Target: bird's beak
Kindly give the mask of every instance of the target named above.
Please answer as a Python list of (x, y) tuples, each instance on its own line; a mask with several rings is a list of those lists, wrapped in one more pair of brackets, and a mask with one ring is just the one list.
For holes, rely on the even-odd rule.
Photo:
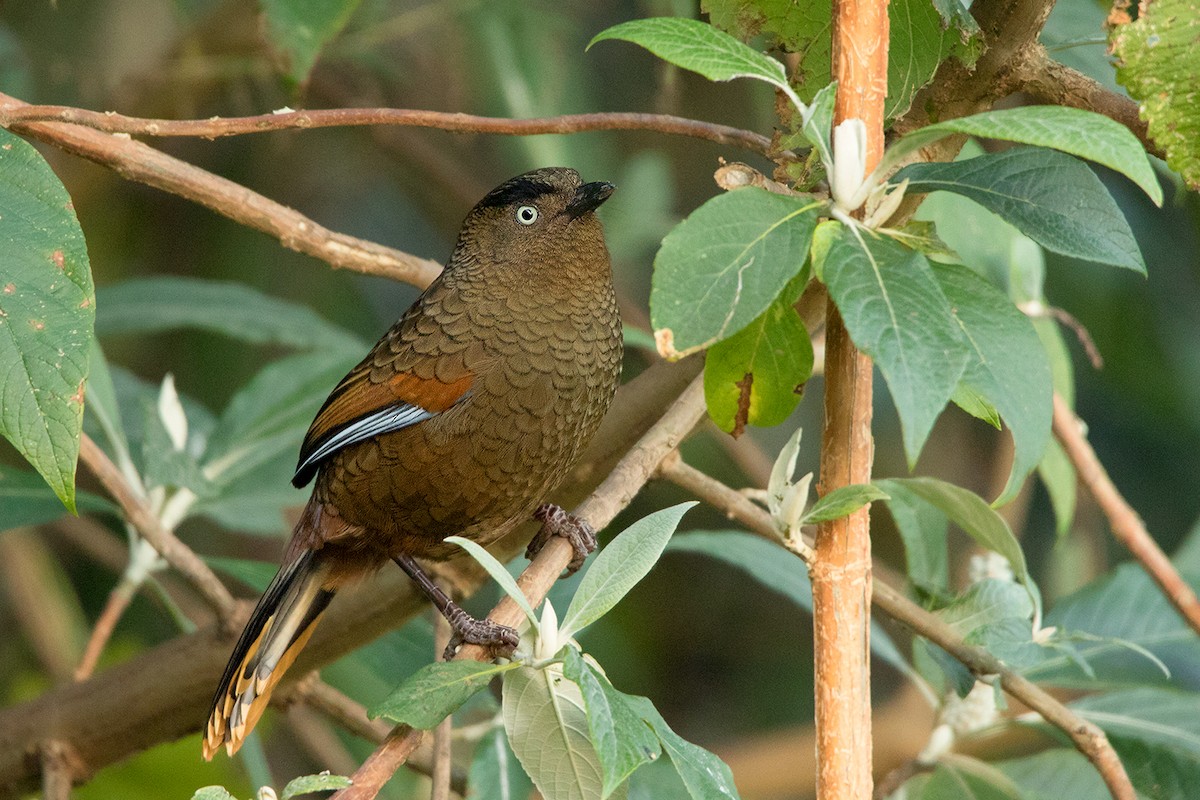
[(612, 194), (616, 187), (612, 184), (607, 182), (591, 182), (580, 186), (564, 211), (573, 219), (577, 218), (588, 212), (596, 209)]

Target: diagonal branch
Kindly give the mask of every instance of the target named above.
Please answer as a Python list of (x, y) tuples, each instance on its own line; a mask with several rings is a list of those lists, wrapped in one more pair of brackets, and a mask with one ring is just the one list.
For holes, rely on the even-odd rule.
[(236, 602), (216, 575), (191, 549), (166, 528), (140, 497), (134, 492), (119, 469), (96, 443), (85, 433), (81, 438), (80, 459), (95, 475), (121, 508), (125, 517), (145, 540), (174, 568), (190, 582), (216, 612), (222, 623), (229, 623), (234, 613)]
[[(967, 644), (956, 630), (943, 620), (914, 603), (893, 587), (883, 582), (874, 582), (872, 605), (889, 617), (936, 644), (962, 663), (979, 679), (997, 678), (1006, 692), (1042, 716), (1045, 721), (1063, 731), (1081, 753), (1089, 759), (1105, 781), (1114, 800), (1135, 800), (1136, 796), (1123, 765), (1101, 729), (1080, 717), (1035, 684), (1012, 670), (984, 648)], [(744, 525), (752, 532), (783, 546), (770, 514), (740, 493), (676, 458), (666, 460), (660, 470), (660, 474)]]
[(1084, 434), (1084, 425), (1058, 393), (1054, 397), (1053, 430), (1076, 470), (1080, 481), (1089, 491), (1108, 520), (1113, 534), (1130, 552), (1160, 588), (1169, 601), (1196, 632), (1200, 634), (1200, 600), (1150, 534), (1139, 516), (1117, 489)]
[(345, 108), (274, 112), (255, 116), (185, 120), (149, 119), (63, 106), (26, 106), (0, 108), (0, 126), (7, 127), (20, 123), (41, 122), (61, 122), (85, 126), (102, 132), (158, 137), (200, 137), (210, 139), (228, 136), (294, 129), (359, 126), (395, 126), (429, 128), (451, 132), (514, 135), (570, 134), (595, 131), (644, 131), (689, 137), (738, 147), (783, 161), (798, 161), (795, 152), (778, 150), (770, 138), (755, 132), (724, 125), (670, 115), (630, 112), (601, 112), (526, 119), (498, 118), (451, 112), (385, 108)]
[[(576, 508), (574, 514), (597, 530), (602, 530), (628, 505), (662, 462), (705, 415), (702, 377), (698, 377), (616, 466), (600, 486)], [(398, 725), (352, 777), (354, 785), (331, 796), (331, 800), (372, 800), (422, 740), (425, 732), (406, 725)], [(518, 579), (518, 585), (533, 606), (539, 605), (573, 556), (573, 547), (562, 538), (553, 538), (540, 552)], [(524, 614), (509, 597), (505, 596), (489, 615), (489, 619), (503, 625), (516, 626)], [(491, 656), (479, 646), (468, 645), (460, 649), (455, 660), (487, 660)]]
[[(126, 179), (142, 183), (185, 198), (208, 208), (236, 222), (276, 238), (287, 248), (323, 260), (332, 266), (403, 281), (424, 288), (441, 270), (441, 264), (367, 241), (328, 230), (302, 214), (245, 187), (124, 136), (109, 134), (78, 125), (55, 122), (13, 122), (10, 129), (15, 133), (33, 138), (112, 169)], [(0, 113), (15, 113), (28, 104), (0, 92)]]

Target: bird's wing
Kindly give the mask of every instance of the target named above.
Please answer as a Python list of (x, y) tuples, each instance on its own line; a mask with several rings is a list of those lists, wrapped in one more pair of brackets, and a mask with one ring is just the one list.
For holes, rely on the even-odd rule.
[(410, 371), (399, 372), (383, 380), (378, 380), (369, 359), (346, 376), (333, 391), (310, 427), (301, 448), (298, 464), (292, 483), (299, 489), (312, 479), (321, 463), (338, 451), (352, 444), (428, 420), (449, 409), (469, 394), (474, 375), (469, 372), (449, 383), (430, 377), (422, 377)]

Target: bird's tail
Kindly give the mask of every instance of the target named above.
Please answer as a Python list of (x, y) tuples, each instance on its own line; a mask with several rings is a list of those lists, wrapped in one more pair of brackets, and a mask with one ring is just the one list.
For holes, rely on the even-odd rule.
[(334, 595), (333, 590), (322, 587), (329, 570), (321, 561), (319, 551), (305, 551), (280, 569), (261, 598), (234, 649), (212, 703), (203, 745), (203, 757), (210, 761), (223, 743), (231, 756), (238, 750), (265, 710), (272, 690), (310, 638), (322, 613)]

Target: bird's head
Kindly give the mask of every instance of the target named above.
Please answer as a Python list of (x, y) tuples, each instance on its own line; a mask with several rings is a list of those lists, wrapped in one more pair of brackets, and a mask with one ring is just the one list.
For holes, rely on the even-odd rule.
[(584, 183), (574, 169), (554, 167), (535, 170), (510, 179), (488, 193), (468, 214), (460, 234), (455, 260), (483, 261), (496, 267), (520, 270), (525, 267), (576, 270), (581, 268), (608, 269), (608, 255), (604, 243), (602, 225), (593, 212), (614, 192), (615, 186), (606, 182)]

